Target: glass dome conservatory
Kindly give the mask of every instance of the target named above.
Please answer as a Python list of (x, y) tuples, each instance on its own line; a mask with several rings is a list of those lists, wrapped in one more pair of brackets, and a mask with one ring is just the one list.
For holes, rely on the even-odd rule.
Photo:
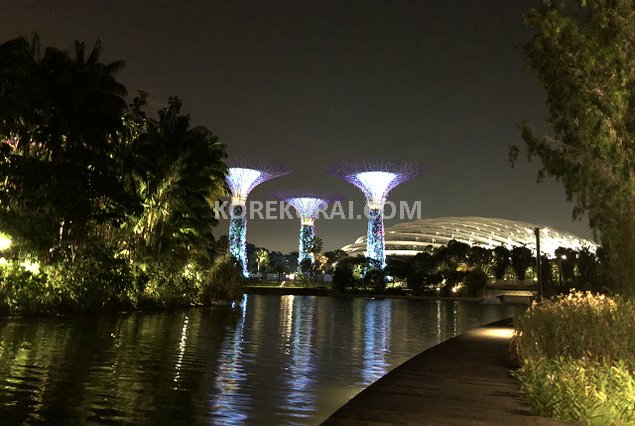
[[(501, 245), (511, 248), (515, 246), (525, 246), (535, 252), (535, 240), (534, 229), (537, 225), (525, 222), (497, 218), (475, 217), (439, 217), (400, 223), (385, 230), (385, 251), (387, 256), (394, 255), (414, 255), (430, 246), (434, 248), (447, 244), (452, 239), (471, 245), (477, 245), (487, 248), (494, 248)], [(545, 226), (541, 226), (541, 251), (544, 255), (553, 256), (556, 249), (562, 247), (578, 250), (585, 247), (593, 251), (597, 248), (596, 244), (573, 234), (556, 230)], [(364, 255), (366, 248), (366, 236), (361, 236), (353, 243), (341, 248), (350, 255)]]

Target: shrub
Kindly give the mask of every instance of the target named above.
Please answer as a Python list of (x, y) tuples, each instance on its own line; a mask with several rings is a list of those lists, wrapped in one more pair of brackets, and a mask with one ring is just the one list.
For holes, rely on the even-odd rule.
[(470, 297), (482, 297), (485, 288), (487, 284), (488, 277), (484, 271), (478, 269), (474, 269), (466, 273), (464, 280), (465, 285), (467, 288), (467, 292)]
[(354, 274), (351, 266), (347, 264), (343, 265), (338, 265), (335, 270), (333, 276), (333, 286), (339, 291), (344, 293), (352, 289), (354, 285), (355, 281)]
[(41, 312), (48, 313), (53, 311), (59, 303), (60, 297), (56, 289), (47, 284), (47, 276), (43, 273), (35, 274), (27, 270), (16, 262), (11, 262), (0, 267), (0, 313), (20, 313), (31, 314)]
[(529, 310), (515, 319), (516, 330), (512, 342), (513, 351), (519, 359), (520, 367), (514, 374), (519, 380), (533, 410), (538, 414), (551, 416), (561, 420), (589, 424), (635, 424), (635, 337), (630, 330), (635, 319), (635, 301), (618, 297), (614, 298), (589, 293), (573, 292), (568, 295), (533, 304)]
[(635, 379), (626, 364), (620, 361), (610, 364), (599, 362), (586, 358), (576, 359), (568, 357), (529, 359), (524, 361), (522, 366), (514, 375), (519, 379), (522, 389), (529, 399), (530, 408), (537, 414), (553, 417), (566, 422), (581, 422), (592, 425), (627, 424), (635, 424)]
[(367, 271), (363, 278), (364, 284), (364, 288), (368, 288), (372, 289), (372, 292), (376, 294), (380, 294), (384, 292), (386, 288), (386, 279), (384, 271), (381, 269), (376, 269), (374, 268)]
[(233, 256), (226, 255), (216, 259), (212, 268), (203, 280), (201, 296), (203, 303), (225, 302), (236, 301), (240, 300), (244, 294), (242, 289), (243, 281), (242, 271), (239, 264)]
[(537, 359), (543, 357), (556, 358), (562, 356), (569, 356), (573, 358), (589, 357), (610, 364), (618, 360), (624, 361), (632, 371), (635, 371), (635, 336), (631, 328), (635, 321), (635, 304), (632, 300), (580, 292), (574, 292), (538, 303), (534, 303), (530, 309), (515, 319), (516, 332), (513, 341), (513, 348), (520, 359)]
[(84, 250), (73, 263), (63, 262), (51, 265), (46, 268), (48, 274), (47, 285), (57, 290), (60, 297), (60, 310), (76, 312), (91, 312), (129, 308), (131, 304), (128, 291), (133, 287), (134, 280), (131, 270), (127, 261), (115, 257), (114, 251), (107, 247), (100, 245), (93, 245), (90, 250)]
[(143, 309), (168, 308), (189, 306), (199, 299), (201, 288), (200, 280), (198, 280), (196, 274), (187, 273), (180, 264), (167, 261), (156, 262), (147, 266), (145, 272), (139, 274), (137, 282), (137, 287), (144, 289), (139, 299), (139, 307)]

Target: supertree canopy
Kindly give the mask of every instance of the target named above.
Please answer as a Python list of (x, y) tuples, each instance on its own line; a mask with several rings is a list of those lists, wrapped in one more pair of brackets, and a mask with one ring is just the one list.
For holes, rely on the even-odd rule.
[(330, 173), (351, 183), (357, 187), (364, 193), (367, 202), (369, 222), (368, 223), (366, 257), (377, 261), (383, 269), (385, 265), (383, 210), (388, 194), (392, 189), (401, 183), (412, 179), (422, 174), (422, 169), (412, 162), (368, 162), (364, 163), (339, 163), (329, 168)]
[(259, 160), (236, 159), (228, 161), (228, 172), (226, 176), (226, 181), (232, 194), (231, 199), (231, 212), (229, 230), (229, 250), (232, 255), (242, 263), (243, 275), (247, 276), (246, 235), (247, 214), (246, 207), (246, 201), (249, 194), (256, 186), (268, 180), (290, 173), (290, 170), (280, 165), (275, 165)]
[(292, 206), (296, 211), (301, 222), (299, 240), (298, 269), (300, 269), (303, 261), (307, 259), (313, 264), (315, 261), (313, 253), (311, 251), (313, 242), (315, 235), (315, 222), (320, 212), (324, 210), (330, 202), (340, 199), (342, 197), (320, 193), (301, 191), (280, 191), (273, 194), (274, 197), (283, 200)]

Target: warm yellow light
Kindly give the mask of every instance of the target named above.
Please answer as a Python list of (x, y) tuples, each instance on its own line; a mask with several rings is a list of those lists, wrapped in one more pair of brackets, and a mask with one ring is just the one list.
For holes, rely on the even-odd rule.
[(12, 242), (11, 238), (7, 235), (2, 233), (0, 233), (0, 251), (8, 250), (7, 249), (11, 247)]
[(39, 262), (33, 262), (28, 259), (22, 263), (22, 265), (25, 269), (33, 274), (38, 274), (40, 270), (40, 266)]
[(482, 336), (491, 338), (500, 339), (509, 339), (513, 336), (514, 330), (513, 328), (488, 327), (487, 327), (485, 327), (476, 331)]
[(192, 264), (190, 263), (188, 263), (184, 268), (183, 275), (187, 278), (189, 278), (193, 276), (194, 275), (193, 270), (194, 268)]

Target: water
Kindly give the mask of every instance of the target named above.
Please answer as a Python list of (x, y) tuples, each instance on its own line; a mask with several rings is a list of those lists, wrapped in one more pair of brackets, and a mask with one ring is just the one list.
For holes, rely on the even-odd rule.
[(427, 300), (393, 300), (343, 299), (303, 296), (254, 296), (247, 297), (242, 310), (200, 308), (177, 312), (141, 313), (56, 319), (0, 319), (0, 424), (47, 423), (73, 424), (90, 422), (105, 424), (318, 424), (357, 393), (386, 373), (419, 352), (466, 330), (519, 312), (522, 307)]

